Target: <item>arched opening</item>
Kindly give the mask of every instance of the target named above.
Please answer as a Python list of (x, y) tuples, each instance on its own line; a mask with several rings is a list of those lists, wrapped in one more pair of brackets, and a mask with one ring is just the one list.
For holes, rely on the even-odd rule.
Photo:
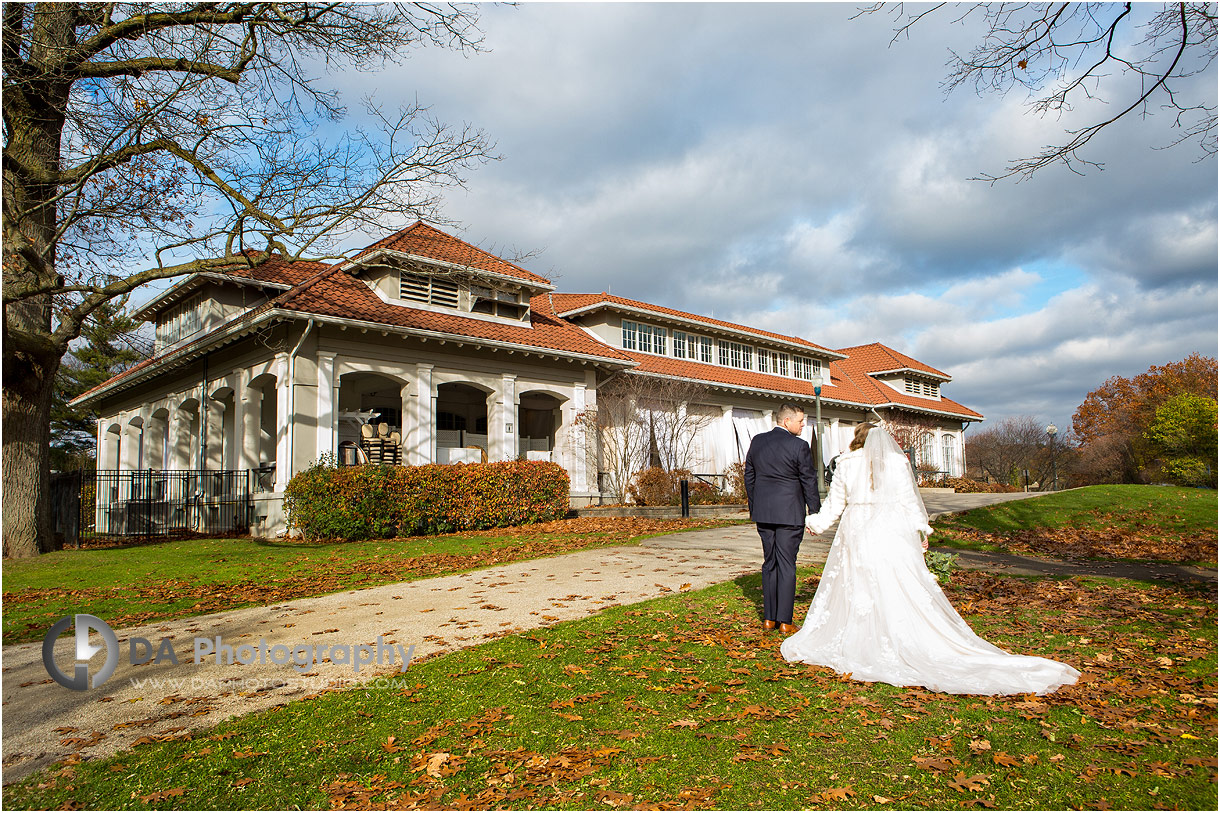
[(518, 438), (518, 458), (523, 459), (554, 460), (557, 438), (562, 426), (562, 399), (550, 393), (535, 391), (530, 391), (520, 394), (517, 421), (519, 429)]
[(397, 465), (403, 463), (403, 434), (402, 395), (405, 382), (382, 374), (370, 372), (348, 372), (339, 378), (338, 417), (338, 438), (339, 462), (342, 466), (368, 462)]
[(197, 468), (201, 466), (199, 458), (199, 434), (201, 426), (199, 409), (200, 403), (198, 399), (188, 398), (179, 405), (175, 417), (176, 427), (172, 434), (173, 448), (173, 464), (172, 468), (182, 470)]
[(111, 470), (118, 469), (122, 448), (122, 428), (120, 424), (114, 423), (109, 426), (104, 434), (102, 450), (99, 456), (98, 469)]
[(128, 441), (124, 446), (122, 452), (122, 459), (119, 468), (126, 470), (140, 470), (144, 468), (144, 461), (143, 456), (144, 424), (143, 417), (135, 416), (129, 422), (126, 429), (126, 433)]
[(245, 441), (248, 453), (256, 468), (265, 468), (274, 466), (276, 458), (276, 448), (279, 430), (277, 394), (276, 390), (277, 380), (273, 374), (263, 374), (252, 379), (247, 389), (248, 432)]
[(168, 468), (169, 453), (169, 409), (161, 408), (152, 413), (145, 431), (145, 462), (147, 467), (153, 469), (163, 469)]
[(238, 462), (240, 452), (237, 444), (235, 392), (233, 388), (226, 386), (215, 390), (210, 396), (213, 403), (220, 407), (212, 414), (219, 418), (215, 427), (209, 427), (208, 458), (208, 468), (227, 470), (241, 468)]
[(448, 383), (437, 386), (436, 413), (436, 463), (485, 462), (488, 458), (488, 422), (487, 399), (489, 389), (466, 383)]

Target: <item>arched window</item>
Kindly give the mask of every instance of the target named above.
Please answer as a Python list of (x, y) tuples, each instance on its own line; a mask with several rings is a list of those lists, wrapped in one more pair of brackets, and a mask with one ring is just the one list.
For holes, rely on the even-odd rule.
[(950, 476), (957, 476), (957, 468), (955, 451), (956, 445), (955, 438), (951, 435), (947, 434), (942, 437), (943, 462), (944, 460), (943, 468), (947, 471)]

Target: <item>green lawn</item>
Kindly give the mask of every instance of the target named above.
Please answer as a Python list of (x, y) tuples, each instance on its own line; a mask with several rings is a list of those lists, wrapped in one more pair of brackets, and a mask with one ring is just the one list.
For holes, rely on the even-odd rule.
[(191, 539), (132, 546), (61, 551), (26, 560), (3, 561), (3, 640), (5, 645), (39, 639), (55, 619), (71, 613), (91, 613), (119, 627), (256, 605), (447, 574), (593, 547), (630, 544), (654, 534), (725, 524), (721, 521), (612, 519), (569, 519), (538, 525), (463, 534), (357, 542), (310, 543), (296, 540)]
[[(108, 759), (56, 766), (4, 789), (7, 808), (271, 809), (353, 807), (621, 809), (642, 808), (795, 809), (1069, 809), (1216, 809), (1216, 619), (1214, 590), (1110, 581), (1003, 578), (971, 572), (957, 574), (946, 592), (975, 628), (1008, 649), (1064, 659), (1086, 672), (1083, 681), (1047, 697), (958, 697), (845, 680), (825, 669), (786, 664), (777, 652), (782, 636), (758, 630), (761, 598), (755, 576), (510, 637), (412, 665), (401, 684), (325, 694), (169, 741), (145, 744)], [(803, 570), (797, 615), (803, 615), (815, 587), (816, 573)]]
[(1165, 561), (1211, 565), (1216, 564), (1217, 498), (1216, 490), (1134, 485), (1111, 485), (1086, 487), (982, 508), (936, 520), (931, 543), (936, 546), (1002, 551), (1059, 558), (1109, 558)]

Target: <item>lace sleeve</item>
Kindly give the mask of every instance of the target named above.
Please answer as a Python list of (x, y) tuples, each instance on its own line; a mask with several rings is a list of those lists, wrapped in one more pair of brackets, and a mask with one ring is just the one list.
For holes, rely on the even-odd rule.
[(813, 533), (820, 534), (830, 527), (846, 508), (846, 483), (848, 466), (840, 465), (832, 481), (828, 497), (817, 513), (808, 515), (805, 521), (806, 528)]

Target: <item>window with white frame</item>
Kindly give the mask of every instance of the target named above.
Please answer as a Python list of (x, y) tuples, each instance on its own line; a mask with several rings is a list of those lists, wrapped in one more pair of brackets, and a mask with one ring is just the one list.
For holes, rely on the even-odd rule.
[(424, 274), (420, 274), (403, 271), (400, 274), (400, 299), (451, 308), (458, 308), (458, 285), (455, 280)]
[(758, 372), (762, 373), (766, 373), (770, 372), (769, 365), (770, 357), (770, 353), (764, 349), (760, 348), (757, 352), (756, 358), (757, 362)]
[(203, 299), (201, 295), (195, 295), (184, 302), (164, 312), (158, 320), (156, 331), (156, 338), (158, 343), (163, 346), (173, 344), (199, 331), (203, 325), (202, 313), (203, 309)]
[(942, 436), (943, 466), (944, 470), (951, 476), (955, 476), (957, 472), (956, 463), (956, 447), (955, 438), (951, 435), (947, 434)]
[(710, 338), (687, 333), (683, 331), (674, 330), (672, 339), (674, 357), (709, 363), (713, 363), (712, 342)]
[(623, 320), (622, 325), (623, 348), (662, 355), (667, 353), (667, 329), (631, 321)]
[(673, 334), (673, 339), (672, 343), (673, 351), (673, 357), (681, 359), (688, 358), (688, 338), (691, 338), (685, 332), (675, 330)]
[(935, 453), (935, 445), (933, 433), (925, 432), (919, 437), (918, 444), (917, 464), (929, 467), (936, 468)]
[(821, 374), (821, 365), (819, 361), (804, 357), (797, 356), (793, 358), (793, 377), (804, 380), (812, 380), (815, 373)]
[(720, 365), (747, 370), (753, 370), (754, 348), (740, 343), (723, 340), (718, 340), (718, 361)]

